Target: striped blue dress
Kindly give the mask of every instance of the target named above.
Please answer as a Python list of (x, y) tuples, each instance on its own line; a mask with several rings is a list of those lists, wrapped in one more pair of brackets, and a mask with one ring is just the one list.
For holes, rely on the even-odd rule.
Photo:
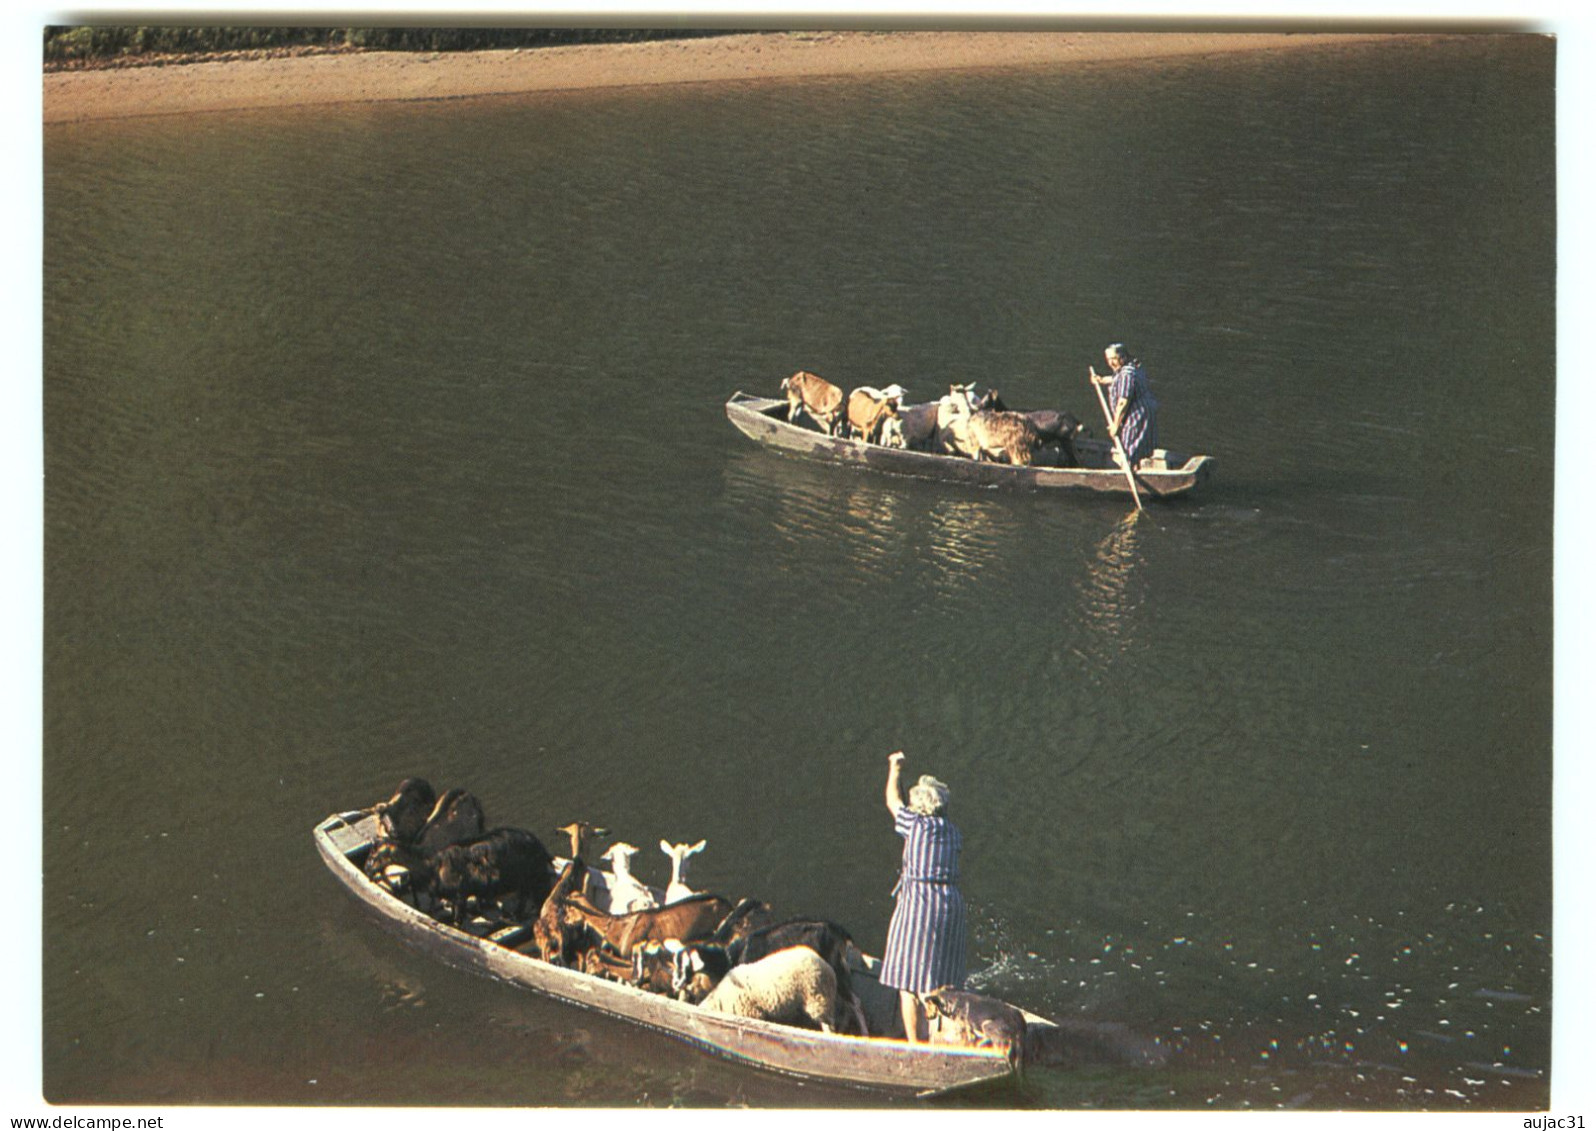
[(945, 985), (962, 987), (966, 973), (967, 926), (964, 903), (958, 888), (958, 857), (963, 841), (958, 828), (945, 818), (918, 815), (905, 806), (896, 811), (895, 830), (905, 841), (895, 909), (891, 920), (878, 980), (884, 985), (921, 994)]
[(1158, 443), (1156, 415), (1158, 404), (1152, 393), (1145, 373), (1137, 361), (1129, 361), (1116, 372), (1110, 391), (1110, 412), (1114, 411), (1122, 400), (1129, 402), (1121, 425), (1120, 438), (1128, 459), (1133, 466), (1140, 460), (1149, 456)]

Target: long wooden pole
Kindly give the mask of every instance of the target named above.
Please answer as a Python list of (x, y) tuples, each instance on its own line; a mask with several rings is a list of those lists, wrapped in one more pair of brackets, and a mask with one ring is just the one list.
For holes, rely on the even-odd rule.
[(1107, 402), (1094, 367), (1089, 367), (1089, 381), (1094, 389), (1105, 417), (1105, 424), (1115, 449), (1119, 453), (1138, 511), (1143, 510), (1130, 462), (1119, 437), (1113, 428), (1113, 418), (1109, 410)]

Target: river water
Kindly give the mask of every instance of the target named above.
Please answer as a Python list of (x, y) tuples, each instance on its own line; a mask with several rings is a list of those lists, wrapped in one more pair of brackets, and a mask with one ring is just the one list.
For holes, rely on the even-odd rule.
[[(372, 803), (411, 773), (477, 792), (491, 819), (539, 832), (582, 817), (641, 847), (637, 871), (664, 880), (658, 840), (708, 840), (694, 883), (840, 921), (872, 952), (883, 944), (899, 847), (880, 799), (888, 751), (951, 783), (973, 922), (972, 987), (1168, 1051), (1157, 1068), (1102, 1055), (1035, 1073), (1021, 1092), (953, 1103), (1049, 1108), (1545, 1109), (1551, 1069), (1554, 48), (1547, 38), (1471, 36), (1062, 69), (736, 84), (54, 126), (45, 140), (44, 1096), (65, 1103), (863, 1106), (899, 1102), (772, 1077), (438, 964), (387, 936), (325, 874), (309, 832), (327, 812)], [(1218, 474), (1202, 494), (1131, 517), (1126, 502), (971, 489), (793, 462), (755, 447), (723, 419), (734, 389), (768, 393), (800, 366), (847, 385), (898, 381), (928, 399), (956, 380), (999, 386), (1008, 401), (1099, 414), (1082, 375), (1113, 340), (1130, 341), (1153, 377), (1165, 444), (1215, 455)]]

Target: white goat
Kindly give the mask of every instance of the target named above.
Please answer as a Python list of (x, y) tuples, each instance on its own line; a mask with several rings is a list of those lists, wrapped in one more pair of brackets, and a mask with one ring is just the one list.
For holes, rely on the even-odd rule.
[(706, 847), (707, 841), (702, 840), (693, 845), (681, 844), (673, 845), (662, 839), (660, 843), (661, 850), (672, 860), (672, 876), (666, 891), (665, 903), (668, 905), (701, 893), (689, 887), (687, 883), (688, 858), (700, 852)]
[(805, 1021), (825, 1032), (833, 1032), (837, 993), (835, 972), (816, 952), (804, 945), (778, 951), (754, 963), (732, 967), (702, 1002), (701, 1008), (742, 1017), (756, 1018), (783, 1024), (802, 1025)]
[(975, 394), (973, 385), (951, 385), (949, 394), (939, 399), (936, 421), (936, 444), (941, 450), (955, 454), (971, 454), (968, 436), (969, 420), (974, 411)]
[(610, 846), (599, 859), (610, 862), (613, 871), (607, 882), (609, 896), (608, 911), (612, 916), (658, 907), (658, 901), (648, 887), (636, 879), (630, 872), (631, 857), (639, 850), (634, 846), (620, 841)]

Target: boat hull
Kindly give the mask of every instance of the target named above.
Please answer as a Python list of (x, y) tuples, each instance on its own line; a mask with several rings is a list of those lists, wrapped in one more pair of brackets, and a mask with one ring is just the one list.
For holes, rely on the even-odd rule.
[(713, 1012), (624, 984), (553, 965), (436, 920), (366, 878), (357, 861), (376, 836), (376, 820), (365, 812), (329, 815), (313, 832), (317, 849), (332, 874), (365, 907), (410, 944), (453, 965), (465, 967), (572, 1004), (618, 1017), (688, 1042), (714, 1054), (789, 1075), (882, 1090), (930, 1094), (1001, 1081), (1013, 1076), (1012, 1068), (997, 1050), (908, 1044), (901, 1040), (823, 1033)]
[[(894, 448), (833, 435), (786, 421), (787, 402), (736, 392), (725, 406), (730, 422), (752, 440), (787, 455), (892, 474), (991, 487), (1131, 494), (1124, 468), (1113, 462), (1108, 441), (1077, 440), (1077, 447), (1086, 466), (1070, 468), (1015, 465), (974, 460), (962, 457)], [(1188, 493), (1208, 480), (1215, 462), (1210, 456), (1167, 453), (1155, 466), (1137, 468), (1136, 485), (1144, 497), (1171, 498)]]

